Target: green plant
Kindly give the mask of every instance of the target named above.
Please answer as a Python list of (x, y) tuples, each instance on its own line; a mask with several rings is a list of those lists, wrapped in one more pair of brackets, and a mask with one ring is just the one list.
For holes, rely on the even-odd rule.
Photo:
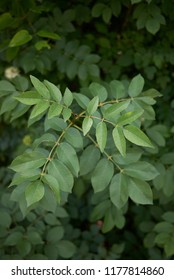
[[(35, 208), (38, 202), (44, 199), (46, 187), (51, 189), (58, 203), (65, 204), (68, 194), (73, 192), (74, 180), (90, 179), (95, 193), (103, 194), (103, 202), (95, 207), (95, 215), (100, 215), (98, 219), (104, 216), (105, 220), (102, 228), (104, 233), (115, 226), (122, 227), (124, 223), (123, 213), (129, 197), (135, 202), (141, 204), (152, 204), (152, 192), (150, 186), (147, 182), (155, 178), (158, 174), (153, 165), (140, 159), (148, 150), (154, 148), (152, 143), (140, 127), (146, 128), (145, 123), (146, 119), (151, 119), (152, 106), (155, 102), (154, 98), (160, 95), (156, 90), (152, 89), (142, 92), (144, 85), (144, 78), (140, 75), (136, 75), (129, 84), (115, 80), (104, 86), (98, 83), (91, 83), (86, 90), (86, 94), (80, 93), (73, 93), (66, 87), (63, 97), (60, 89), (46, 80), (42, 82), (31, 75), (31, 81), (34, 87), (29, 91), (20, 92), (14, 91), (12, 84), (8, 82), (13, 90), (3, 101), (1, 109), (2, 114), (5, 108), (16, 117), (16, 108), (22, 103), (24, 113), (30, 109), (28, 124), (33, 125), (39, 121), (43, 131), (43, 135), (35, 139), (28, 149), (11, 162), (10, 168), (16, 172), (10, 186), (17, 186), (12, 194), (14, 200), (19, 201), (23, 215), (30, 209)], [(21, 86), (25, 87), (26, 79), (21, 79)], [(13, 109), (9, 107), (7, 101), (16, 105)], [(4, 81), (5, 87), (2, 91), (6, 89), (7, 82)], [(14, 97), (14, 103), (9, 99)], [(118, 216), (122, 219), (118, 223)]]
[[(172, 233), (173, 225), (172, 215), (174, 194), (173, 183), (174, 162), (173, 157), (173, 63), (173, 2), (168, 0), (124, 0), (114, 1), (110, 0), (96, 1), (49, 1), (26, 0), (25, 2), (4, 0), (0, 4), (0, 77), (0, 179), (2, 200), (0, 204), (2, 221), (0, 226), (2, 258), (75, 258), (85, 259), (131, 258), (169, 259), (174, 257)], [(54, 253), (46, 253), (47, 240), (45, 235), (58, 224), (47, 224), (43, 216), (52, 215), (57, 217), (56, 207), (60, 203), (59, 209), (65, 209), (67, 217), (59, 219), (63, 233), (61, 240), (71, 241), (76, 247), (69, 256), (61, 255), (56, 248)], [(29, 219), (34, 214), (36, 220), (42, 220), (44, 229), (41, 234), (35, 223), (32, 230), (39, 233), (42, 244), (36, 246), (28, 235), (30, 230)], [(9, 235), (18, 230), (20, 226), (23, 238), (28, 241), (25, 253), (19, 250), (18, 242), (10, 246), (5, 243)], [(16, 173), (12, 179), (13, 171), (6, 168), (10, 165)], [(21, 218), (16, 220), (13, 207), (18, 214)], [(37, 192), (33, 199), (32, 190)], [(155, 98), (160, 96), (159, 90), (162, 94), (162, 98)], [(54, 248), (58, 242), (54, 241)]]

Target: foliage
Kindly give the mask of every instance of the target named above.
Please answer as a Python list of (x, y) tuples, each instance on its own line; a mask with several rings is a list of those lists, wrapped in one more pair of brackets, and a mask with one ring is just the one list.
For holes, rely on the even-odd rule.
[(121, 258), (136, 259), (144, 258), (157, 259), (173, 258), (174, 253), (173, 226), (173, 196), (174, 153), (172, 151), (173, 131), (173, 104), (172, 100), (173, 88), (173, 3), (168, 0), (132, 0), (78, 1), (69, 3), (65, 1), (27, 0), (20, 5), (20, 1), (6, 1), (0, 2), (0, 36), (1, 40), (0, 49), (0, 76), (0, 125), (1, 129), (0, 176), (1, 188), (0, 219), (1, 259), (8, 259), (117, 259)]

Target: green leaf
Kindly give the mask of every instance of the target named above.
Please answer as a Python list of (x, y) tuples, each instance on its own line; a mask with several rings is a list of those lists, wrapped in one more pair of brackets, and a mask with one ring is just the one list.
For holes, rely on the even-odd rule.
[(96, 168), (95, 168), (93, 173), (92, 174), (91, 180), (93, 188), (95, 193), (98, 192), (102, 191), (108, 186), (110, 181), (113, 176), (114, 172), (114, 167), (112, 162), (105, 158), (102, 158), (97, 164)]
[(27, 207), (28, 207), (35, 203), (39, 201), (43, 198), (44, 194), (44, 187), (43, 183), (39, 180), (31, 183), (26, 187), (25, 194), (26, 199), (27, 203)]
[(72, 112), (73, 111), (69, 108), (64, 108), (62, 112), (62, 115), (65, 122), (70, 119)]
[(143, 113), (145, 111), (141, 110), (136, 110), (138, 111), (131, 111), (126, 113), (119, 117), (117, 121), (117, 125), (124, 125), (129, 124), (133, 122), (139, 118)]
[(43, 98), (50, 99), (50, 95), (49, 91), (45, 85), (43, 84), (45, 83), (40, 82), (40, 80), (35, 77), (31, 75), (30, 74), (30, 78), (33, 85), (38, 92)]
[(57, 180), (61, 190), (65, 192), (71, 193), (74, 182), (73, 177), (71, 173), (67, 167), (66, 167), (64, 163), (59, 160), (55, 159), (54, 159), (49, 163), (48, 168), (48, 174), (53, 176)]
[(0, 30), (3, 30), (7, 28), (8, 27), (12, 26), (13, 22), (13, 19), (10, 13), (7, 12), (0, 15)]
[(18, 242), (19, 241), (20, 241), (23, 235), (22, 236), (22, 232), (18, 231), (14, 231), (16, 232), (11, 232), (7, 237), (5, 240), (5, 243), (3, 243), (7, 246), (15, 246)]
[(64, 234), (64, 228), (61, 226), (57, 226), (49, 228), (47, 233), (46, 238), (47, 242), (52, 243), (54, 243), (56, 245), (57, 242), (63, 238)]
[(134, 77), (131, 81), (128, 89), (128, 93), (130, 97), (135, 97), (139, 95), (142, 91), (144, 86), (144, 79), (139, 73), (138, 75)]
[(110, 204), (111, 204), (108, 198), (107, 200), (105, 200), (101, 202), (98, 203), (93, 209), (90, 217), (90, 221), (95, 222), (93, 221), (99, 220), (104, 216), (108, 208), (110, 208)]
[(91, 115), (96, 112), (97, 108), (98, 108), (99, 98), (98, 96), (95, 96), (89, 103), (87, 107), (87, 111), (89, 115)]
[(120, 127), (115, 127), (112, 132), (113, 138), (115, 145), (123, 157), (127, 156), (126, 155), (126, 141), (123, 133), (123, 129)]
[(138, 128), (138, 127), (131, 125), (127, 125), (123, 130), (124, 136), (125, 134), (126, 139), (135, 144), (141, 146), (145, 147), (149, 147), (153, 148), (153, 146), (151, 142), (148, 137), (144, 134), (145, 133)]
[(112, 80), (114, 81), (111, 81), (109, 85), (110, 85), (110, 88), (112, 96), (116, 98), (117, 99), (119, 99), (125, 97), (126, 91), (124, 86), (122, 82), (117, 80)]
[(30, 115), (29, 119), (31, 119), (36, 117), (40, 115), (46, 111), (50, 105), (49, 101), (41, 101), (35, 105)]
[(65, 142), (63, 142), (58, 146), (56, 151), (59, 159), (61, 161), (65, 164), (72, 173), (74, 176), (78, 177), (79, 170), (80, 170), (78, 158), (75, 150), (71, 145)]
[(41, 50), (44, 48), (50, 49), (51, 47), (47, 41), (45, 40), (41, 40), (37, 42), (36, 42), (34, 46), (35, 46), (36, 50), (40, 51)]
[(68, 107), (70, 106), (73, 100), (73, 95), (71, 91), (67, 88), (66, 88), (63, 99), (65, 105)]
[(103, 11), (106, 7), (106, 5), (102, 3), (97, 3), (93, 6), (92, 11), (92, 17), (99, 17), (102, 13)]
[(38, 244), (42, 244), (45, 242), (43, 242), (41, 237), (39, 233), (35, 231), (30, 231), (27, 233), (27, 237), (30, 242), (35, 245)]
[(130, 198), (136, 203), (141, 204), (153, 204), (153, 196), (152, 191), (149, 184), (147, 182), (137, 179), (133, 178), (135, 179), (129, 179), (128, 184), (128, 189)]
[(166, 212), (162, 215), (162, 217), (163, 219), (168, 222), (173, 223), (174, 223), (174, 212), (172, 211), (168, 211)]
[(63, 107), (63, 105), (57, 103), (53, 103), (52, 105), (51, 103), (48, 113), (48, 119), (50, 119), (56, 116), (59, 116), (61, 114)]
[(90, 99), (86, 96), (82, 94), (78, 93), (73, 93), (74, 97), (78, 104), (81, 108), (86, 109), (88, 104), (90, 101)]
[(112, 202), (116, 207), (120, 209), (121, 208), (127, 203), (128, 199), (128, 183), (127, 176), (121, 173), (117, 173), (113, 178), (110, 184), (109, 190), (110, 192), (110, 198)]
[(130, 103), (130, 100), (125, 100), (127, 101), (121, 101), (123, 102), (116, 103), (107, 108), (104, 113), (105, 117), (105, 118), (109, 118), (113, 117), (118, 114), (120, 113), (128, 107)]
[(32, 91), (29, 91), (22, 93), (18, 96), (14, 98), (16, 99), (22, 103), (23, 104), (30, 105), (34, 105), (42, 101), (42, 98), (40, 94), (36, 92)]
[(45, 174), (42, 179), (45, 181), (43, 182), (46, 182), (53, 192), (55, 196), (58, 203), (60, 203), (60, 188), (58, 180), (56, 180), (56, 178), (49, 174)]
[(126, 165), (130, 164), (134, 162), (137, 162), (140, 158), (142, 154), (142, 151), (136, 148), (130, 148), (132, 149), (127, 152), (125, 157), (124, 157), (120, 154), (114, 154), (113, 157), (114, 160), (117, 164), (122, 165)]
[(58, 252), (60, 256), (66, 259), (70, 258), (75, 254), (76, 248), (74, 244), (70, 241), (66, 240), (60, 240), (62, 241), (58, 243), (57, 246)]
[(86, 116), (83, 121), (82, 124), (82, 128), (84, 136), (88, 133), (91, 128), (91, 127), (93, 124), (93, 120), (94, 119), (90, 118), (90, 116)]
[[(1, 80), (0, 83), (0, 92), (4, 92), (10, 93), (16, 91), (15, 87), (10, 82), (5, 80)], [(0, 94), (1, 96), (1, 93)]]
[(46, 156), (42, 153), (37, 151), (32, 151), (34, 152), (26, 152), (23, 154), (15, 158), (12, 162), (9, 168), (15, 171), (16, 172), (25, 172), (29, 170), (30, 169), (35, 169), (40, 167), (44, 164), (46, 160)]
[(108, 208), (105, 214), (104, 221), (102, 228), (102, 232), (104, 233), (108, 232), (113, 229), (113, 228), (115, 225), (115, 223), (114, 218), (112, 214), (111, 208), (112, 207)]
[(173, 233), (174, 227), (174, 225), (169, 222), (163, 221), (158, 223), (153, 227), (155, 228), (153, 228), (155, 232), (162, 233), (162, 232), (165, 233)]
[(90, 145), (84, 150), (80, 158), (80, 175), (82, 176), (87, 174), (94, 170), (95, 167), (100, 158), (100, 154), (99, 150), (96, 146), (92, 145)]
[(62, 118), (60, 118), (56, 116), (57, 117), (50, 118), (52, 119), (47, 119), (46, 117), (45, 122), (45, 131), (50, 130), (48, 129), (52, 129), (58, 131), (63, 131), (67, 126), (67, 125)]
[(10, 217), (9, 213), (4, 210), (1, 209), (0, 212), (0, 227), (7, 228), (9, 228), (12, 222), (11, 215)]
[(23, 258), (25, 256), (28, 255), (31, 250), (31, 245), (29, 241), (23, 238), (24, 239), (22, 239), (18, 242), (16, 246), (19, 253)]
[(94, 82), (89, 85), (89, 89), (94, 97), (97, 97), (97, 95), (101, 103), (102, 102), (106, 100), (108, 95), (107, 92), (107, 91), (104, 86), (101, 85), (97, 83)]
[(39, 30), (41, 31), (37, 32), (37, 35), (41, 37), (48, 38), (55, 40), (59, 40), (60, 38), (60, 36), (58, 34), (44, 30)]
[(81, 133), (76, 129), (71, 127), (67, 130), (66, 130), (65, 134), (65, 138), (67, 142), (71, 144), (73, 147), (78, 148), (82, 148), (83, 146), (83, 139)]
[(155, 18), (153, 18), (149, 17), (146, 22), (146, 26), (145, 24), (147, 31), (148, 31), (152, 34), (154, 35), (155, 34), (160, 30), (160, 22)]
[(96, 131), (96, 136), (97, 142), (102, 153), (104, 150), (106, 145), (107, 139), (107, 128), (106, 123), (102, 122), (101, 122), (97, 124)]
[(60, 103), (60, 102), (62, 99), (62, 95), (60, 89), (56, 86), (50, 82), (46, 80), (44, 80), (44, 83), (48, 89), (52, 98), (53, 98), (53, 100), (59, 103)]
[(147, 162), (143, 161), (139, 161), (135, 163), (132, 163), (124, 168), (124, 173), (131, 177), (147, 181), (154, 179), (155, 177), (159, 175), (159, 173), (153, 165)]
[(15, 47), (23, 45), (30, 41), (32, 38), (32, 37), (27, 30), (21, 30), (19, 31), (14, 35), (9, 44), (9, 47)]

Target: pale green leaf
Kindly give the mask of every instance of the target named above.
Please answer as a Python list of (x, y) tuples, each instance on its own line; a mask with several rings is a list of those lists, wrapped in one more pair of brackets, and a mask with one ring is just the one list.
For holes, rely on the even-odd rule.
[(93, 173), (92, 174), (91, 180), (93, 188), (95, 193), (98, 192), (102, 191), (108, 186), (110, 181), (113, 176), (114, 172), (114, 167), (112, 162), (105, 158), (103, 158), (97, 163), (96, 168), (95, 168)]
[(104, 150), (106, 145), (107, 139), (107, 128), (106, 123), (102, 122), (101, 122), (97, 124), (96, 131), (96, 136), (97, 142), (102, 153)]
[(66, 121), (65, 123), (63, 119), (56, 116), (57, 117), (54, 117), (50, 119), (46, 118), (45, 121), (45, 125), (44, 123), (45, 129), (46, 132), (48, 130), (51, 129), (58, 131), (63, 131), (67, 126)]
[(34, 118), (38, 116), (46, 111), (50, 105), (49, 101), (41, 101), (34, 106), (29, 118), (30, 119)]
[(32, 38), (32, 37), (27, 30), (21, 30), (19, 31), (14, 35), (9, 44), (9, 47), (15, 47), (23, 45), (30, 41)]
[(56, 116), (59, 116), (61, 114), (63, 107), (63, 105), (56, 103), (52, 103), (50, 106), (48, 113), (48, 119), (50, 119)]
[(62, 95), (60, 89), (52, 83), (46, 80), (44, 80), (44, 83), (47, 87), (49, 91), (51, 96), (56, 102), (60, 103), (60, 102), (62, 99)]
[(74, 97), (78, 104), (81, 108), (86, 109), (88, 104), (90, 101), (90, 99), (86, 96), (82, 94), (78, 93), (73, 93)]
[(87, 174), (94, 170), (95, 167), (100, 158), (100, 153), (98, 148), (94, 145), (90, 145), (85, 149), (80, 157), (80, 175), (82, 176)]
[(122, 82), (117, 80), (112, 80), (114, 81), (111, 81), (109, 85), (110, 85), (110, 88), (112, 96), (116, 98), (117, 99), (119, 99), (125, 97), (126, 91), (124, 86)]
[(115, 145), (123, 157), (127, 156), (126, 155), (126, 141), (123, 133), (123, 129), (120, 127), (115, 127), (112, 132), (113, 138)]
[(34, 148), (36, 148), (42, 143), (44, 143), (46, 145), (52, 145), (56, 142), (56, 138), (55, 135), (54, 135), (50, 133), (46, 133), (44, 134), (40, 137), (36, 139), (35, 140), (32, 145), (33, 145)]
[(89, 115), (92, 115), (97, 110), (99, 101), (99, 97), (97, 96), (95, 96), (89, 103), (87, 107), (87, 111)]
[(57, 180), (61, 190), (68, 193), (72, 192), (72, 188), (74, 183), (74, 180), (72, 175), (68, 168), (66, 167), (64, 163), (57, 159), (54, 159), (49, 163), (48, 168), (48, 174), (53, 176)]
[(106, 100), (108, 95), (107, 92), (107, 91), (104, 86), (101, 85), (97, 83), (94, 82), (90, 84), (89, 89), (94, 97), (98, 96), (101, 103), (102, 102)]
[(60, 188), (58, 180), (56, 180), (56, 178), (49, 174), (45, 174), (43, 177), (44, 182), (46, 182), (53, 192), (55, 196), (57, 201), (58, 201), (59, 204), (60, 202)]
[(128, 183), (127, 178), (124, 174), (120, 173), (117, 173), (113, 178), (110, 184), (109, 190), (110, 192), (110, 198), (112, 202), (116, 207), (120, 209), (121, 208), (127, 203), (128, 199)]
[(23, 104), (30, 105), (34, 105), (42, 101), (42, 97), (39, 93), (32, 91), (29, 91), (22, 93), (18, 96), (14, 98), (16, 99), (22, 103)]
[(139, 95), (142, 91), (144, 86), (144, 79), (139, 73), (138, 75), (134, 77), (131, 81), (128, 89), (128, 93), (130, 97), (135, 97)]
[(83, 146), (83, 139), (81, 133), (75, 128), (70, 127), (67, 131), (66, 129), (65, 136), (65, 138), (67, 142), (71, 144), (73, 147), (78, 148), (82, 148)]
[(147, 162), (143, 161), (137, 161), (139, 162), (132, 163), (124, 168), (124, 173), (131, 177), (132, 177), (147, 181), (154, 179), (155, 177), (159, 175), (159, 173), (153, 165)]
[(72, 173), (74, 176), (78, 177), (79, 170), (80, 170), (78, 158), (75, 150), (71, 145), (65, 142), (63, 142), (58, 146), (56, 151), (59, 159), (61, 161), (65, 164)]
[(26, 199), (27, 203), (27, 207), (28, 207), (35, 203), (39, 201), (43, 198), (44, 194), (44, 186), (42, 182), (38, 180), (39, 181), (36, 181), (31, 183), (26, 187), (25, 194)]
[(38, 151), (34, 151), (30, 152), (26, 152), (23, 154), (15, 158), (12, 162), (9, 168), (15, 171), (16, 172), (24, 172), (28, 170), (29, 169), (39, 168), (40, 167), (45, 163), (46, 159), (45, 155), (42, 153)]
[(64, 108), (62, 112), (62, 115), (65, 122), (70, 119), (72, 112), (73, 111), (69, 108)]
[(83, 121), (82, 123), (82, 127), (83, 133), (85, 136), (89, 131), (90, 130), (93, 123), (93, 119), (88, 116), (86, 116)]
[(114, 117), (114, 116), (119, 114), (120, 113), (128, 107), (130, 103), (130, 100), (125, 100), (127, 101), (121, 101), (123, 102), (116, 103), (107, 108), (104, 113), (105, 117), (105, 118), (109, 118)]
[(38, 92), (43, 98), (50, 99), (50, 94), (48, 89), (40, 80), (35, 77), (31, 75), (30, 74), (30, 78), (33, 85)]
[(124, 114), (119, 117), (117, 121), (117, 125), (124, 125), (129, 124), (133, 122), (139, 118), (143, 113), (145, 111), (141, 110), (136, 110), (138, 111), (131, 111)]
[(135, 179), (129, 179), (128, 184), (129, 195), (132, 200), (136, 203), (141, 204), (152, 204), (153, 202), (153, 196), (152, 191), (150, 186), (147, 182), (137, 179), (133, 178)]
[(149, 147), (153, 148), (153, 146), (150, 140), (145, 134), (145, 133), (138, 128), (138, 127), (131, 125), (127, 125), (123, 130), (124, 135), (126, 138), (126, 139), (135, 144), (140, 146)]
[(67, 88), (66, 88), (63, 99), (65, 105), (68, 107), (70, 106), (73, 100), (73, 95), (71, 91)]

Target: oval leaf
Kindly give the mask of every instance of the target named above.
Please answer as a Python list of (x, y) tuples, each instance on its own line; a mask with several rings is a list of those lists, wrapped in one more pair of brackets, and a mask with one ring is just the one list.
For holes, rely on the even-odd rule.
[(137, 179), (133, 178), (135, 179), (130, 179), (128, 183), (128, 187), (129, 193), (130, 198), (136, 203), (141, 204), (153, 204), (152, 202), (153, 196), (152, 191), (148, 183), (144, 181)]
[(97, 110), (98, 106), (99, 100), (98, 96), (95, 96), (89, 103), (87, 107), (87, 111), (89, 115), (91, 115)]
[(107, 137), (107, 127), (105, 123), (103, 122), (101, 122), (97, 124), (96, 131), (96, 136), (97, 142), (102, 153), (104, 150), (106, 145)]
[(135, 144), (140, 146), (149, 147), (153, 148), (153, 146), (149, 138), (145, 135), (143, 131), (141, 131), (138, 127), (131, 125), (126, 126), (123, 130), (124, 135), (126, 138), (126, 139)]
[(102, 159), (98, 162), (96, 167), (93, 173), (92, 174), (91, 180), (93, 188), (94, 188), (94, 192), (98, 192), (102, 191), (108, 186), (111, 179), (114, 173), (114, 167), (112, 162), (105, 158), (103, 159)]
[(119, 173), (115, 175), (112, 180), (109, 188), (110, 194), (110, 198), (112, 202), (116, 207), (120, 209), (121, 208), (127, 203), (128, 199), (128, 183), (127, 178), (124, 174), (120, 173)]
[(86, 135), (89, 131), (93, 123), (93, 119), (88, 116), (86, 117), (85, 117), (82, 123), (83, 134)]
[(131, 80), (128, 90), (128, 93), (130, 97), (135, 97), (139, 95), (142, 91), (144, 86), (144, 79), (140, 74), (136, 76)]
[(14, 35), (9, 44), (9, 47), (15, 47), (23, 45), (30, 41), (32, 38), (32, 37), (27, 30), (21, 30), (19, 31)]
[(26, 199), (27, 203), (27, 207), (28, 207), (35, 203), (39, 201), (43, 198), (44, 194), (44, 186), (43, 184), (40, 180), (38, 181), (33, 182), (26, 187), (25, 194)]
[(116, 147), (119, 151), (124, 158), (126, 155), (126, 141), (123, 133), (123, 129), (120, 127), (115, 127), (112, 132), (114, 142)]

